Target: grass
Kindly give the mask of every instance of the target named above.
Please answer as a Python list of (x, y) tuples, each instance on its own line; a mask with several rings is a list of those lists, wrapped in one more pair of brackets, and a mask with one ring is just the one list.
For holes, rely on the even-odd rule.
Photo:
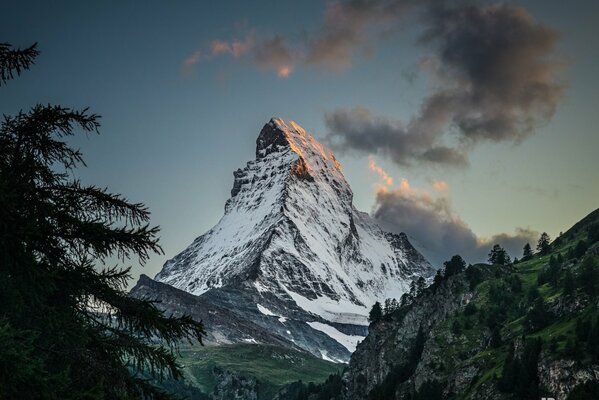
[(233, 344), (210, 347), (194, 346), (182, 347), (180, 362), (184, 367), (184, 371), (187, 381), (207, 393), (213, 392), (216, 382), (211, 371), (216, 367), (236, 373), (245, 377), (252, 377), (258, 380), (259, 399), (270, 398), (281, 388), (285, 385), (299, 380), (317, 383), (323, 382), (330, 374), (340, 372), (345, 365), (332, 363), (313, 356), (312, 355), (274, 346), (250, 344)]

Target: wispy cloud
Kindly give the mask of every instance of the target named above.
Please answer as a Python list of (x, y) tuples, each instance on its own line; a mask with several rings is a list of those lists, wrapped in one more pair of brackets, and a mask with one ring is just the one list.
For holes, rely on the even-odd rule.
[(387, 188), (393, 185), (393, 179), (382, 167), (378, 165), (374, 157), (369, 157), (369, 169), (377, 175), (380, 179), (381, 183), (379, 185)]
[(247, 55), (254, 65), (263, 70), (275, 72), (279, 77), (286, 78), (299, 67), (320, 67), (337, 72), (345, 70), (351, 66), (356, 55), (367, 49), (371, 51), (376, 48), (382, 33), (391, 28), (418, 2), (409, 0), (350, 0), (348, 1), (332, 1), (327, 3), (323, 11), (322, 22), (319, 27), (302, 35), (303, 39), (291, 41), (279, 34), (259, 38), (254, 34), (252, 43), (242, 42), (214, 40), (208, 48), (199, 49), (202, 54), (209, 55), (190, 64), (191, 67), (216, 55), (229, 55), (237, 59)]

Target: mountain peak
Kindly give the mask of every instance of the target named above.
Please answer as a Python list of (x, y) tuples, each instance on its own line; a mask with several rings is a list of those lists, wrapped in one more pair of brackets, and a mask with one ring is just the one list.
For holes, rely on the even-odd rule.
[(261, 297), (265, 293), (276, 293), (280, 300), (294, 304), (307, 312), (333, 322), (366, 325), (369, 308), (374, 301), (390, 297), (399, 298), (409, 287), (409, 282), (417, 276), (432, 274), (430, 264), (410, 246), (408, 241), (385, 233), (367, 214), (358, 212), (352, 205), (353, 194), (333, 153), (295, 122), (273, 117), (262, 129), (256, 142), (256, 158), (234, 172), (234, 180), (231, 196), (225, 206), (225, 213), (217, 225), (196, 240), (183, 252), (167, 262), (155, 279), (197, 295), (223, 287), (254, 288)]
[(303, 159), (303, 163), (312, 168), (317, 168), (328, 167), (341, 173), (341, 166), (331, 151), (320, 143), (302, 127), (292, 120), (285, 120), (274, 116), (262, 129), (256, 141), (256, 159), (262, 158), (272, 153), (289, 149), (298, 155)]

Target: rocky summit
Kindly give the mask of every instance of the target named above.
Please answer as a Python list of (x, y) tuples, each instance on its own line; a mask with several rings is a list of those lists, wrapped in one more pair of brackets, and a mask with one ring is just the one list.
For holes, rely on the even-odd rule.
[(133, 290), (134, 295), (162, 298), (162, 306), (178, 313), (194, 314), (202, 313), (208, 332), (208, 341), (217, 344), (239, 342), (282, 345), (302, 349), (325, 359), (344, 363), (367, 332), (367, 315), (374, 302), (388, 298), (398, 298), (407, 291), (411, 282), (420, 277), (429, 278), (434, 272), (432, 266), (410, 243), (405, 233), (398, 235), (383, 231), (372, 218), (354, 207), (352, 191), (335, 156), (295, 122), (273, 118), (263, 127), (256, 141), (256, 158), (234, 172), (234, 183), (223, 216), (215, 226), (166, 263), (153, 281), (145, 276)]

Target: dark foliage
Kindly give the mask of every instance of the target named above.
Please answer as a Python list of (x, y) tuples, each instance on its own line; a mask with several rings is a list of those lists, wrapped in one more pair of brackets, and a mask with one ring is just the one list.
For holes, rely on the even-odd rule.
[[(0, 398), (97, 399), (170, 398), (147, 379), (178, 378), (181, 374), (175, 358), (176, 343), (182, 339), (202, 339), (202, 326), (188, 317), (171, 318), (163, 315), (152, 302), (130, 298), (126, 291), (130, 268), (106, 267), (106, 263), (137, 259), (143, 264), (152, 252), (162, 252), (157, 240), (158, 228), (148, 224), (150, 214), (143, 204), (129, 202), (123, 197), (94, 186), (85, 186), (73, 177), (75, 168), (85, 164), (79, 151), (68, 146), (65, 139), (79, 131), (97, 133), (100, 118), (84, 109), (80, 111), (53, 105), (37, 105), (28, 112), (21, 112), (14, 116), (5, 116), (0, 125), (0, 277)], [(15, 50), (3, 43), (0, 47), (0, 82), (4, 83), (30, 66), (37, 54), (36, 45), (24, 50)]]
[(464, 309), (464, 314), (465, 316), (469, 316), (473, 315), (477, 312), (477, 308), (475, 304), (471, 302), (469, 303), (468, 303)]
[(527, 314), (525, 320), (526, 329), (530, 332), (535, 332), (547, 326), (552, 320), (552, 314), (548, 310), (546, 305), (543, 299), (539, 296), (534, 302), (532, 307)]
[(9, 80), (21, 74), (24, 70), (28, 70), (33, 64), (35, 59), (39, 54), (37, 43), (25, 49), (13, 48), (9, 43), (0, 43), (0, 87)]
[(589, 245), (591, 245), (599, 241), (599, 223), (593, 223), (589, 228), (587, 234), (587, 241)]
[(540, 339), (528, 339), (525, 344), (521, 357), (515, 357), (513, 343), (510, 349), (509, 353), (503, 368), (502, 375), (497, 384), (498, 389), (504, 392), (513, 393), (516, 399), (527, 399), (540, 398), (539, 392), (538, 361), (542, 343)]
[(543, 256), (549, 254), (551, 247), (550, 239), (549, 235), (545, 232), (543, 232), (540, 237), (537, 244), (537, 250), (541, 256)]
[(562, 273), (561, 266), (556, 257), (552, 255), (550, 258), (548, 266), (544, 268), (538, 276), (537, 281), (538, 285), (548, 283), (554, 288), (558, 288), (559, 284), (562, 277)]
[(464, 271), (466, 266), (465, 262), (460, 255), (455, 255), (448, 261), (444, 262), (444, 277), (447, 278), (458, 274)]
[(566, 400), (580, 400), (599, 399), (599, 382), (592, 380), (590, 380), (576, 386), (569, 394)]
[(593, 296), (599, 293), (599, 275), (595, 261), (591, 257), (584, 259), (578, 278), (578, 285), (584, 292), (590, 296)]
[(567, 269), (564, 274), (562, 281), (563, 292), (564, 296), (568, 296), (573, 295), (576, 289), (574, 277), (572, 273), (569, 269)]
[(287, 393), (280, 399), (299, 400), (337, 400), (342, 398), (342, 395), (344, 386), (342, 378), (340, 374), (331, 374), (323, 384), (315, 384), (312, 382), (306, 384), (300, 381), (292, 383), (286, 390)]
[(588, 248), (588, 247), (587, 243), (583, 240), (579, 240), (573, 250), (572, 254), (573, 258), (582, 258), (586, 252)]
[(383, 311), (380, 303), (378, 302), (379, 301), (375, 302), (369, 314), (368, 321), (372, 324), (374, 324), (380, 321), (383, 315)]
[(526, 261), (532, 258), (533, 256), (532, 248), (531, 247), (529, 243), (526, 243), (523, 249), (523, 256), (521, 261)]
[(483, 280), (483, 274), (480, 268), (470, 265), (466, 270), (466, 278), (468, 279), (470, 290), (474, 290), (478, 284), (482, 282)]
[(499, 326), (498, 327), (497, 325), (492, 328), (491, 332), (491, 336), (489, 344), (492, 348), (497, 348), (501, 346), (502, 344), (501, 332)]
[(511, 260), (505, 249), (500, 246), (499, 244), (495, 244), (490, 252), (488, 256), (488, 260), (490, 264), (506, 265), (511, 263)]
[(412, 399), (415, 400), (443, 400), (443, 387), (439, 382), (435, 380), (426, 381), (421, 385), (419, 389), (415, 394)]

